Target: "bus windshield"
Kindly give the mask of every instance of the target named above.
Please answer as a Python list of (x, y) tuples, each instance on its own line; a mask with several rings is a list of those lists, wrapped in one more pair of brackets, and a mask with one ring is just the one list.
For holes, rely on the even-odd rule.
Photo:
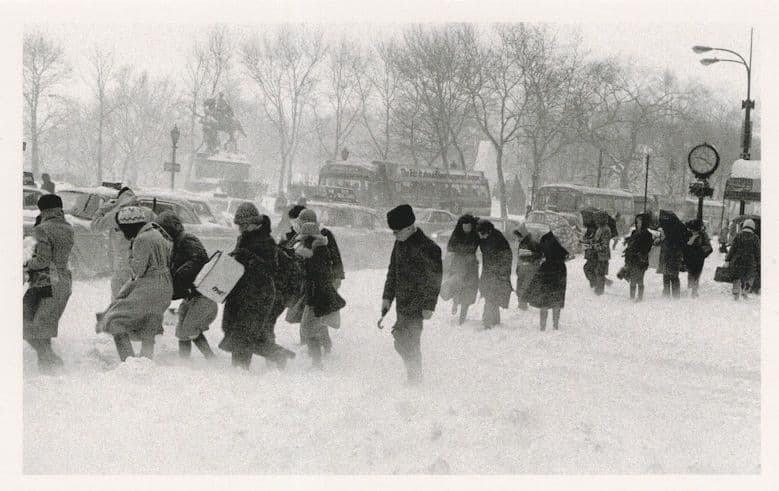
[(580, 194), (578, 191), (567, 188), (541, 188), (538, 193), (538, 209), (542, 209), (566, 212), (578, 212), (580, 199), (578, 199)]

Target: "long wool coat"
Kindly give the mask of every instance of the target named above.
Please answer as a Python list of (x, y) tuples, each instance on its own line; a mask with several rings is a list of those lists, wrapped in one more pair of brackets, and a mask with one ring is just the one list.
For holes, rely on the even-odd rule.
[(245, 272), (226, 299), (223, 312), (222, 325), (225, 336), (219, 347), (226, 351), (253, 352), (258, 345), (264, 345), (271, 342), (266, 332), (275, 297), (274, 275), (277, 268), (277, 247), (273, 239), (261, 229), (243, 232), (238, 238), (236, 247), (231, 255), (244, 266)]
[(392, 252), (382, 297), (384, 300), (395, 301), (397, 313), (404, 316), (415, 319), (422, 319), (424, 310), (434, 311), (440, 290), (442, 277), (442, 266), (441, 251), (438, 245), (428, 238), (421, 229), (417, 229), (406, 241), (395, 241)]
[(563, 308), (565, 303), (567, 273), (565, 259), (568, 255), (568, 251), (562, 247), (553, 234), (550, 232), (541, 237), (539, 244), (539, 248), (543, 255), (544, 259), (530, 283), (527, 292), (527, 301), (531, 306), (542, 309)]
[(59, 320), (65, 309), (72, 290), (72, 282), (71, 273), (68, 267), (68, 260), (74, 241), (74, 233), (71, 225), (66, 222), (62, 209), (57, 210), (46, 210), (41, 213), (41, 223), (33, 228), (33, 235), (36, 240), (33, 256), (27, 263), (27, 268), (34, 277), (34, 271), (41, 271), (48, 270), (49, 281), (51, 285), (51, 297), (41, 298), (34, 311), (24, 316), (23, 325), (23, 339), (46, 339), (57, 336)]
[(530, 235), (520, 236), (518, 248), (518, 256), (516, 272), (517, 276), (516, 289), (517, 298), (520, 303), (527, 303), (527, 290), (542, 260), (542, 255), (539, 250), (537, 242), (533, 241)]
[(299, 236), (299, 245), (313, 252), (311, 257), (303, 259), (303, 294), (305, 305), (312, 308), (316, 317), (323, 317), (338, 311), (346, 305), (345, 301), (338, 293), (334, 285), (335, 276), (328, 240), (324, 235)]
[(759, 272), (760, 264), (760, 237), (751, 231), (742, 230), (734, 239), (726, 258), (736, 278), (743, 279), (752, 279)]
[(453, 302), (458, 305), (470, 305), (475, 303), (479, 287), (479, 264), (476, 254), (479, 244), (479, 238), (475, 229), (476, 225), (472, 223), (473, 229), (468, 235), (462, 229), (463, 222), (462, 217), (457, 223), (456, 227), (447, 244), (447, 251), (449, 255), (445, 281), (452, 282), (453, 287), (451, 291)]
[(147, 339), (163, 333), (162, 326), (164, 313), (171, 301), (173, 290), (170, 268), (170, 258), (172, 245), (166, 233), (155, 223), (146, 223), (130, 243), (129, 262), (132, 278), (125, 283), (106, 312), (102, 322), (104, 330), (110, 334), (128, 333), (133, 340)]
[(638, 230), (634, 230), (626, 240), (626, 246), (624, 252), (625, 266), (629, 276), (637, 278), (647, 270), (649, 265), (649, 256), (653, 243), (653, 239), (651, 233), (645, 228)]
[(706, 258), (713, 250), (711, 246), (711, 242), (709, 237), (705, 230), (701, 230), (698, 232), (693, 232), (691, 237), (686, 243), (683, 251), (685, 263), (689, 272), (693, 274), (698, 274), (702, 271)]
[(480, 245), (483, 261), (483, 267), (479, 285), (480, 292), (487, 302), (495, 304), (507, 309), (512, 289), (510, 277), (513, 255), (509, 243), (501, 232), (497, 230), (492, 230), (485, 240), (481, 240)]

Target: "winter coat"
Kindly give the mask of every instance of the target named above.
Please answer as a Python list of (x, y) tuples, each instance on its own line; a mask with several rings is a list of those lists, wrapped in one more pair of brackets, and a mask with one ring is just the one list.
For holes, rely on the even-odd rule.
[(649, 265), (649, 254), (653, 245), (653, 241), (652, 234), (645, 228), (640, 230), (634, 230), (626, 240), (626, 247), (623, 254), (625, 259), (625, 267), (630, 271), (643, 272), (647, 270)]
[(607, 225), (601, 225), (596, 230), (593, 239), (593, 246), (598, 261), (609, 261), (610, 257), (610, 249), (609, 245), (612, 237), (612, 229)]
[(539, 249), (544, 257), (543, 261), (530, 282), (527, 291), (527, 301), (531, 306), (542, 309), (563, 308), (565, 303), (567, 274), (565, 259), (568, 255), (568, 251), (562, 247), (553, 233), (549, 232), (539, 240)]
[(661, 211), (659, 221), (662, 231), (662, 237), (660, 245), (660, 251), (657, 272), (660, 274), (673, 276), (678, 275), (682, 267), (684, 259), (683, 255), (685, 246), (690, 234), (688, 230), (675, 214), (669, 212)]
[(753, 278), (759, 272), (761, 255), (760, 248), (760, 237), (751, 231), (743, 230), (736, 235), (728, 252), (726, 259), (733, 273), (735, 278), (746, 279)]
[(135, 238), (130, 242), (129, 261), (131, 277), (120, 290), (106, 312), (102, 321), (104, 331), (113, 335), (127, 333), (135, 340), (152, 338), (158, 334), (162, 334), (163, 315), (170, 303), (173, 293), (170, 265), (172, 244), (166, 233), (155, 223), (147, 223), (140, 230)]
[(702, 271), (706, 257), (713, 252), (710, 239), (708, 235), (703, 229), (698, 232), (692, 232), (691, 236), (687, 241), (683, 250), (685, 263), (689, 273), (698, 274)]
[[(345, 279), (345, 272), (340, 251), (333, 233), (328, 228), (321, 228), (320, 232), (327, 240), (327, 246), (329, 253), (331, 269), (333, 274), (333, 279)], [(297, 234), (293, 229), (287, 233), (279, 243), (280, 247), (290, 248), (297, 238)]]
[(40, 299), (34, 312), (24, 318), (23, 325), (23, 339), (46, 339), (57, 336), (59, 320), (65, 309), (72, 290), (72, 276), (67, 264), (74, 242), (74, 232), (70, 224), (68, 224), (61, 209), (52, 209), (41, 211), (41, 223), (33, 228), (33, 235), (36, 241), (33, 256), (26, 264), (26, 268), (30, 273), (32, 278), (38, 276), (36, 283), (46, 289), (50, 287), (51, 293)]
[(418, 229), (405, 241), (395, 241), (385, 282), (382, 298), (391, 302), (396, 301), (396, 313), (407, 317), (421, 319), (423, 310), (434, 311), (440, 290), (442, 277), (442, 266), (441, 251), (438, 245), (426, 236), (422, 230)]
[(277, 247), (273, 239), (262, 229), (243, 232), (239, 237), (235, 249), (231, 254), (246, 270), (225, 301), (222, 322), (225, 337), (219, 346), (226, 351), (253, 352), (256, 345), (267, 343), (265, 330), (268, 326), (276, 292), (274, 278), (278, 264)]
[(493, 229), (486, 238), (480, 241), (480, 245), (483, 261), (483, 267), (479, 285), (480, 292), (487, 302), (495, 304), (503, 308), (507, 308), (512, 290), (510, 277), (513, 255), (509, 243), (500, 231)]
[[(112, 264), (112, 298), (115, 298), (119, 290), (132, 276), (129, 260), (130, 243), (119, 228), (116, 220), (116, 216), (119, 210), (127, 206), (138, 206), (138, 201), (136, 197), (119, 204), (111, 204), (103, 207), (97, 211), (90, 225), (91, 231), (102, 232), (108, 231), (109, 239), (109, 247)], [(142, 208), (146, 214), (146, 222), (153, 222), (156, 218), (155, 214), (147, 208)]]
[(470, 305), (475, 303), (479, 285), (479, 263), (475, 252), (479, 246), (479, 237), (474, 228), (471, 233), (466, 234), (462, 230), (462, 220), (459, 220), (447, 244), (447, 251), (449, 255), (447, 262), (446, 280), (454, 283), (451, 291), (453, 302), (458, 305)]
[(173, 300), (177, 299), (192, 298), (200, 295), (194, 287), (193, 283), (201, 269), (209, 260), (206, 250), (201, 241), (194, 235), (187, 233), (182, 233), (182, 235), (174, 240), (171, 256), (171, 270), (173, 286)]
[(303, 296), (305, 305), (312, 308), (315, 317), (324, 317), (341, 309), (347, 304), (334, 287), (335, 276), (327, 238), (323, 235), (298, 236), (296, 247), (302, 247), (311, 251), (312, 255), (302, 260), (303, 266)]
[(520, 303), (526, 303), (527, 289), (541, 262), (543, 257), (539, 250), (537, 242), (533, 241), (530, 235), (521, 236), (518, 247), (517, 262), (516, 272), (517, 276), (516, 291), (517, 297)]

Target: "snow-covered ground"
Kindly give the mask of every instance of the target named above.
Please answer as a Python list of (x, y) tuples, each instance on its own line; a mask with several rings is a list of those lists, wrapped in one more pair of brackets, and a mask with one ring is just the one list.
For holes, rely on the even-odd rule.
[[(659, 275), (647, 272), (647, 299), (639, 305), (629, 302), (626, 282), (615, 282), (602, 297), (595, 297), (584, 282), (581, 257), (568, 264), (568, 293), (560, 331), (538, 331), (538, 311), (519, 312), (515, 297), (499, 328), (483, 332), (480, 325), (481, 303), (474, 307), (468, 322), (460, 328), (449, 312), (450, 304), (440, 303), (433, 320), (426, 322), (422, 340), (426, 380), (422, 387), (405, 387), (401, 360), (393, 349), (390, 313), (381, 332), (376, 328), (384, 271), (350, 272), (341, 290), (348, 303), (340, 331), (333, 331), (334, 349), (323, 373), (305, 371), (310, 361), (296, 344), (298, 328), (281, 322), (277, 327), (278, 342), (300, 353), (281, 374), (256, 357), (250, 373), (233, 370), (225, 352), (208, 364), (194, 347), (191, 361), (180, 362), (172, 328), (158, 339), (156, 361), (134, 359), (119, 365), (111, 338), (94, 334), (94, 312), (104, 307), (109, 295), (108, 280), (77, 283), (54, 346), (68, 364), (63, 375), (39, 375), (33, 350), (24, 346), (24, 473), (227, 473), (272, 474), (319, 473), (358, 474), (431, 473), (535, 474), (556, 473), (760, 473), (760, 299), (733, 302), (727, 285), (712, 282), (713, 270), (722, 261), (715, 251), (704, 270), (700, 299), (663, 300)], [(213, 347), (222, 339), (219, 318), (207, 333)], [(612, 278), (623, 260), (612, 260)]]

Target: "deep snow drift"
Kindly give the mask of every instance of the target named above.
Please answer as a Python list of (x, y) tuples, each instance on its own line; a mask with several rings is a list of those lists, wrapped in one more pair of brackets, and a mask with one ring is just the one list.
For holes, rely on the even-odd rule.
[[(648, 271), (646, 301), (634, 306), (627, 297), (627, 283), (617, 280), (601, 298), (588, 291), (580, 257), (568, 263), (568, 292), (560, 331), (538, 331), (538, 311), (519, 312), (515, 296), (497, 328), (483, 332), (479, 321), (483, 302), (474, 307), (465, 326), (458, 327), (447, 303), (440, 302), (433, 320), (426, 322), (422, 342), (425, 383), (420, 388), (405, 387), (401, 360), (393, 350), (390, 329), (395, 313), (388, 314), (383, 332), (376, 328), (385, 271), (348, 272), (341, 292), (348, 302), (339, 331), (331, 331), (335, 347), (322, 373), (306, 372), (310, 360), (296, 343), (298, 326), (277, 325), (278, 342), (299, 352), (285, 373), (276, 372), (255, 356), (250, 373), (233, 370), (224, 351), (210, 364), (194, 349), (189, 362), (179, 361), (172, 327), (158, 339), (156, 361), (133, 359), (120, 366), (110, 337), (94, 334), (94, 312), (103, 308), (109, 297), (108, 281), (77, 282), (54, 346), (66, 362), (66, 372), (55, 376), (39, 375), (32, 349), (24, 347), (24, 473), (245, 473), (268, 474), (311, 473), (756, 473), (760, 471), (760, 298), (734, 303), (727, 285), (712, 282), (714, 267), (723, 261), (715, 251), (704, 270), (699, 299), (662, 300), (660, 275)], [(221, 339), (220, 318), (206, 334), (214, 348)], [(623, 259), (612, 259), (612, 279)]]

